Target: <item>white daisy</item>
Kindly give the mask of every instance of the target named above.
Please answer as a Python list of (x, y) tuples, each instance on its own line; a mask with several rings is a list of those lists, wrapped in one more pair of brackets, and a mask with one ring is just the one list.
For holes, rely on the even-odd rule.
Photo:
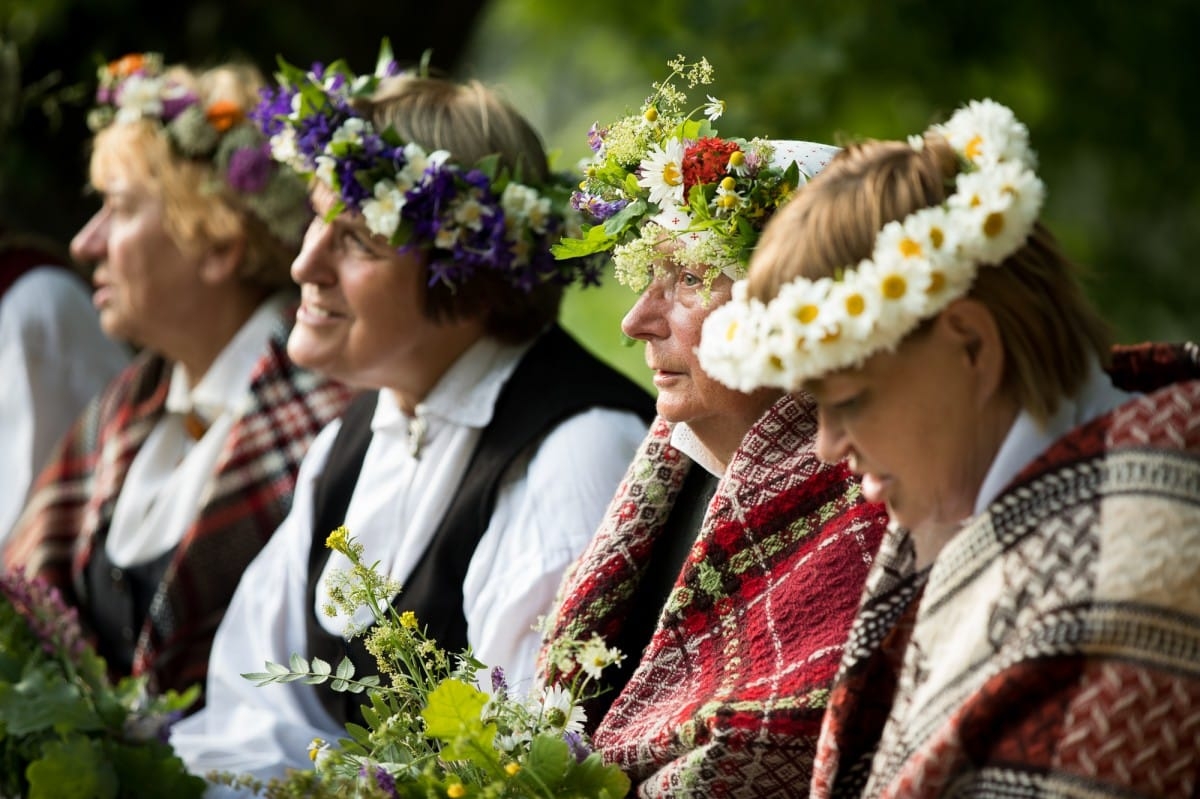
[(968, 160), (978, 167), (988, 167), (1002, 162), (1017, 161), (1031, 168), (1035, 167), (1035, 157), (1028, 143), (1028, 128), (1018, 120), (1010, 109), (991, 100), (972, 101), (965, 107), (958, 110), (944, 125), (934, 127), (946, 137), (950, 144)]
[(682, 160), (684, 153), (683, 143), (672, 137), (664, 148), (656, 143), (652, 147), (649, 156), (642, 160), (639, 166), (640, 177), (637, 184), (650, 190), (649, 201), (663, 208), (676, 206), (683, 203), (683, 187)]
[(711, 121), (715, 121), (721, 117), (725, 110), (726, 106), (725, 102), (716, 98), (711, 95), (707, 95), (707, 103), (704, 109), (704, 115)]
[(621, 661), (623, 657), (619, 649), (607, 647), (603, 639), (595, 634), (581, 649), (579, 656), (579, 661), (584, 672), (594, 679), (599, 679), (603, 669)]
[(540, 698), (541, 712), (541, 717), (544, 723), (557, 730), (581, 733), (587, 717), (583, 708), (575, 705), (569, 691), (558, 685), (552, 685), (544, 688)]

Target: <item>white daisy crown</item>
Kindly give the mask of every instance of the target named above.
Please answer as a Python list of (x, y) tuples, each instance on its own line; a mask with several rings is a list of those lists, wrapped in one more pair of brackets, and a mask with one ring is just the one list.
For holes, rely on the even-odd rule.
[[(990, 100), (972, 101), (944, 123), (930, 129), (947, 140), (963, 161), (953, 194), (941, 205), (920, 209), (903, 219), (887, 223), (877, 235), (872, 255), (834, 278), (798, 279), (783, 286), (776, 297), (765, 303), (748, 297), (745, 282), (735, 284), (732, 300), (717, 309), (705, 320), (699, 354), (702, 368), (721, 382), (742, 392), (769, 386), (793, 391), (805, 381), (836, 370), (857, 366), (876, 352), (894, 349), (916, 326), (968, 292), (979, 267), (998, 265), (1022, 246), (1033, 229), (1043, 203), (1045, 187), (1034, 171), (1036, 158), (1028, 143), (1028, 130), (1007, 107)], [(910, 146), (921, 149), (924, 137), (910, 137)]]
[(583, 164), (584, 178), (570, 202), (585, 217), (581, 236), (563, 239), (551, 251), (559, 258), (577, 258), (611, 251), (618, 281), (637, 292), (647, 286), (662, 255), (660, 244), (672, 241), (674, 261), (703, 270), (707, 286), (722, 272), (735, 279), (745, 276), (752, 249), (771, 215), (789, 199), (795, 190), (823, 168), (838, 148), (807, 142), (719, 137), (713, 124), (725, 111), (725, 103), (709, 94), (705, 103), (688, 109), (686, 93), (674, 84), (678, 79), (691, 88), (712, 83), (713, 69), (706, 59), (688, 63), (681, 54), (668, 62), (669, 77), (653, 84), (654, 91), (638, 113), (626, 115), (604, 127), (594, 124), (587, 137), (594, 156)]

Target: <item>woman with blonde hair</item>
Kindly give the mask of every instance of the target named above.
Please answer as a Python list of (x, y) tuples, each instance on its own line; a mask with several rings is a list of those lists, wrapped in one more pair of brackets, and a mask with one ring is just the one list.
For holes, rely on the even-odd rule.
[(141, 347), (141, 355), (84, 411), (38, 480), (5, 552), (6, 564), (52, 581), (76, 605), (113, 674), (148, 674), (152, 690), (182, 689), (203, 681), (213, 635), (242, 572), (277, 527), (289, 507), (299, 463), (312, 437), (344, 408), (350, 392), (337, 383), (296, 367), (285, 351), (295, 300), (288, 270), (310, 213), (302, 182), (270, 162), (266, 141), (246, 117), (262, 79), (250, 66), (230, 65), (200, 72), (181, 67), (165, 68), (158, 54), (130, 55), (101, 68), (97, 104), (88, 121), (96, 132), (90, 163), (90, 185), (102, 196), (102, 206), (71, 242), (75, 259), (95, 265), (93, 298), (105, 334)]
[(708, 321), (700, 351), (704, 367), (728, 384), (809, 390), (819, 405), (818, 453), (827, 461), (847, 459), (869, 498), (886, 503), (893, 527), (872, 571), (824, 722), (813, 784), (813, 796), (1192, 796), (1200, 778), (1192, 711), (1200, 697), (1200, 491), (1200, 360), (1195, 345), (1110, 348), (1106, 326), (1087, 301), (1071, 265), (1038, 220), (1044, 193), (1024, 126), (1002, 104), (976, 101), (909, 142), (865, 142), (847, 148), (768, 228), (739, 301)]

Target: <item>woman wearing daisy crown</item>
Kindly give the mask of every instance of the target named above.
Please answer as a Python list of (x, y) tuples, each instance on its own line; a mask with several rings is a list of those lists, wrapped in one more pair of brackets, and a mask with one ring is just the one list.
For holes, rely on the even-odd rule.
[(588, 710), (598, 748), (629, 775), (639, 796), (732, 796), (805, 795), (823, 706), (870, 562), (885, 529), (882, 508), (865, 504), (845, 466), (820, 464), (811, 450), (817, 422), (812, 400), (773, 389), (744, 393), (725, 388), (700, 371), (695, 353), (703, 320), (728, 299), (767, 218), (837, 151), (807, 142), (718, 138), (710, 123), (720, 114), (720, 102), (709, 98), (709, 120), (697, 123), (686, 116), (683, 94), (672, 81), (707, 82), (708, 63), (684, 64), (680, 58), (641, 113), (591, 132), (596, 154), (575, 202), (596, 221), (581, 240), (564, 243), (561, 252), (612, 248), (619, 279), (642, 293), (622, 324), (625, 334), (643, 341), (658, 393), (658, 418), (636, 455), (593, 543), (565, 581), (543, 657), (548, 679), (569, 681), (582, 665), (556, 658), (554, 641), (601, 636), (628, 656), (609, 693)]
[(743, 296), (707, 321), (700, 362), (719, 379), (744, 388), (770, 386), (810, 391), (820, 406), (819, 456), (828, 461), (848, 459), (869, 498), (886, 503), (893, 526), (874, 566), (825, 720), (813, 781), (813, 796), (1193, 796), (1200, 782), (1194, 727), (1200, 688), (1200, 423), (1200, 366), (1195, 345), (1109, 349), (1106, 328), (1085, 299), (1073, 270), (1038, 219), (1044, 189), (1035, 172), (1026, 129), (1006, 107), (987, 101), (970, 103), (946, 122), (907, 142), (872, 141), (850, 147), (768, 226)]
[(314, 738), (338, 739), (346, 721), (358, 721), (361, 696), (298, 683), (257, 688), (239, 675), (298, 654), (337, 663), (348, 653), (364, 675), (378, 671), (360, 638), (344, 639), (359, 617), (329, 616), (332, 572), (351, 566), (344, 555), (325, 547), (330, 532), (343, 523), (364, 549), (364, 558), (405, 586), (394, 602), (451, 653), (470, 647), (482, 662), (505, 670), (511, 685), (529, 688), (540, 638), (533, 624), (548, 611), (564, 569), (590, 539), (650, 416), (649, 396), (587, 353), (555, 323), (563, 288), (574, 281), (591, 282), (597, 266), (589, 260), (556, 261), (548, 250), (564, 229), (569, 191), (549, 170), (540, 139), (518, 112), (482, 85), (398, 72), (386, 49), (374, 75), (356, 77), (340, 62), (306, 72), (287, 67), (278, 90), (258, 110), (275, 155), (311, 178), (310, 193), (317, 214), (292, 269), (303, 295), (289, 351), (297, 361), (369, 391), (317, 438), (306, 457), (293, 511), (242, 583), (213, 649), (207, 708), (174, 729), (172, 742), (194, 771), (221, 769), (266, 777), (309, 764), (308, 750)]
[(90, 125), (95, 132), (89, 178), (103, 205), (70, 243), (76, 261), (95, 265), (93, 299), (105, 334), (140, 346), (141, 354), (82, 413), (38, 479), (4, 553), (7, 565), (50, 580), (76, 605), (114, 675), (147, 674), (152, 690), (181, 689), (203, 682), (213, 635), (242, 572), (287, 513), (302, 454), (315, 434), (342, 411), (350, 394), (343, 386), (296, 367), (285, 351), (297, 295), (288, 272), (310, 214), (302, 181), (271, 163), (264, 138), (248, 118), (263, 78), (249, 65), (230, 64), (199, 72), (179, 65), (165, 70), (160, 54), (138, 54), (103, 65)]

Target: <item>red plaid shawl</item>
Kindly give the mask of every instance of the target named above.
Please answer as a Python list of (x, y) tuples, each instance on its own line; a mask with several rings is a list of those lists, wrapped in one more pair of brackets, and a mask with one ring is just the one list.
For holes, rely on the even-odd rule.
[(1157, 371), (1174, 380), (1189, 374), (1193, 382), (1177, 382), (1133, 400), (1062, 438), (1018, 476), (1008, 489), (944, 548), (932, 570), (915, 571), (910, 540), (903, 531), (887, 538), (873, 569), (822, 732), (813, 786), (816, 797), (1000, 796), (1005, 797), (1191, 797), (1200, 795), (1200, 380), (1196, 348), (1159, 348), (1118, 354), (1114, 376), (1125, 389), (1150, 390)]
[[(806, 796), (821, 715), (870, 562), (885, 529), (882, 508), (865, 504), (844, 466), (821, 465), (812, 451), (817, 422), (813, 405), (785, 396), (748, 433), (720, 484), (644, 656), (594, 736), (605, 757), (627, 771), (642, 796)], [(566, 579), (552, 635), (588, 638), (594, 631), (611, 640), (627, 614), (654, 611), (627, 606), (650, 550), (692, 462), (669, 445), (670, 425), (660, 419), (652, 428), (621, 485), (599, 534)]]
[[(295, 366), (285, 355), (291, 313), (281, 316), (251, 377), (252, 406), (234, 424), (222, 450), (199, 515), (178, 546), (137, 642), (133, 672), (149, 674), (153, 690), (180, 689), (204, 681), (213, 635), (243, 571), (281, 522), (289, 507), (299, 464), (316, 432), (339, 415), (351, 393), (344, 387)], [(71, 429), (39, 479), (5, 553), (5, 565), (22, 567), (58, 586), (70, 600), (78, 602), (83, 570), (99, 535), (107, 532), (118, 495), (133, 459), (163, 412), (172, 367), (161, 357), (144, 353), (93, 402)]]

